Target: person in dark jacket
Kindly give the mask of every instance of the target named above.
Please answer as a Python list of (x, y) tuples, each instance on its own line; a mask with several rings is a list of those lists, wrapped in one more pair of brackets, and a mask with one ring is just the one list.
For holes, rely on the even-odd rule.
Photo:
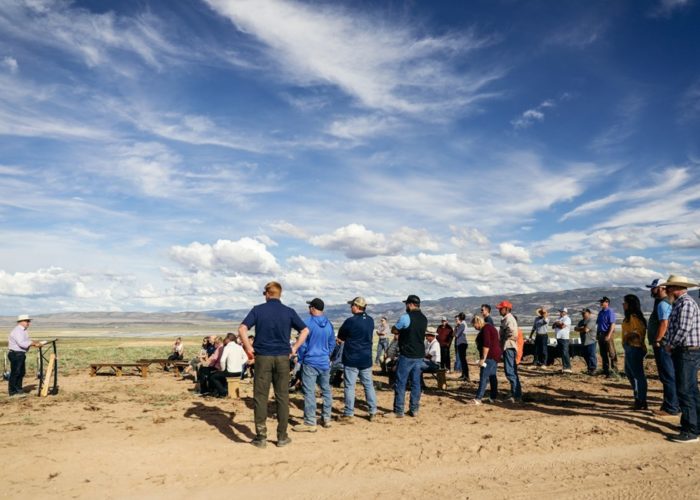
[(421, 391), (421, 368), (425, 354), (424, 339), (428, 323), (427, 319), (420, 309), (420, 298), (415, 295), (409, 295), (405, 301), (406, 311), (392, 329), (392, 333), (398, 333), (400, 354), (398, 359), (393, 412), (386, 415), (388, 417), (403, 418), (405, 409), (405, 392), (407, 383), (410, 377), (411, 387), (408, 415), (415, 417), (419, 414)]
[(377, 402), (372, 377), (372, 356), (374, 321), (366, 312), (366, 300), (362, 297), (356, 297), (349, 302), (353, 316), (345, 320), (338, 332), (338, 337), (344, 344), (342, 361), (344, 368), (344, 399), (345, 403), (343, 415), (338, 419), (342, 422), (351, 422), (354, 416), (355, 387), (358, 377), (364, 388), (367, 404), (369, 408), (369, 421), (373, 420), (377, 412)]
[(331, 423), (332, 395), (330, 385), (330, 357), (336, 342), (333, 327), (324, 313), (324, 302), (319, 298), (308, 301), (310, 317), (305, 321), (310, 333), (297, 352), (302, 374), (302, 385), (304, 396), (304, 424), (293, 427), (292, 431), (303, 432), (316, 432), (316, 384), (320, 388), (323, 400), (321, 426), (330, 427)]

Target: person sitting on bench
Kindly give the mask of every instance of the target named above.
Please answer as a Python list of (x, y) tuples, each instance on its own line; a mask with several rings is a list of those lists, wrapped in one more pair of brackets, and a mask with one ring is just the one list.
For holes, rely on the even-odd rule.
[(208, 395), (210, 390), (209, 385), (209, 378), (212, 373), (218, 370), (221, 370), (220, 360), (223, 350), (223, 340), (220, 336), (215, 338), (214, 342), (215, 350), (200, 366), (197, 373), (197, 377), (200, 387), (199, 395)]
[(197, 373), (199, 368), (204, 361), (208, 357), (207, 350), (211, 337), (207, 336), (202, 339), (201, 349), (197, 356), (197, 357), (191, 359), (188, 366), (185, 370), (185, 374), (190, 374), (197, 382)]
[(399, 354), (399, 346), (398, 339), (399, 337), (398, 332), (393, 334), (393, 337), (386, 351), (385, 351), (381, 366), (383, 372), (388, 375), (388, 384), (393, 388), (396, 378), (396, 371)]
[(440, 368), (440, 364), (441, 358), (440, 345), (436, 338), (436, 327), (428, 327), (424, 337), (426, 337), (425, 344), (425, 356), (420, 370), (424, 373), (436, 373)]
[(210, 394), (215, 397), (224, 398), (228, 396), (228, 385), (226, 379), (230, 377), (235, 377), (240, 378), (243, 365), (247, 361), (247, 357), (241, 345), (236, 342), (236, 333), (228, 333), (223, 341), (223, 348), (220, 361), (221, 370), (212, 372), (209, 377)]

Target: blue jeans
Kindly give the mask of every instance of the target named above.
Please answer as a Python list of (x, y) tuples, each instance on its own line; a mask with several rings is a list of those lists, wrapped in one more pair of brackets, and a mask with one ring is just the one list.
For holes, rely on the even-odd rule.
[(505, 375), (511, 386), (511, 394), (513, 398), (518, 399), (522, 398), (522, 391), (520, 381), (518, 376), (516, 360), (516, 349), (509, 348), (504, 350), (503, 357)]
[(547, 363), (547, 354), (549, 338), (547, 334), (535, 334), (535, 361), (537, 366), (546, 365)]
[(624, 348), (625, 358), (624, 363), (625, 373), (633, 389), (635, 401), (646, 403), (647, 397), (647, 380), (644, 372), (644, 368), (643, 364), (646, 354), (645, 350), (640, 347), (636, 347), (625, 345)]
[(382, 354), (386, 352), (388, 349), (389, 344), (389, 340), (385, 337), (381, 337), (383, 338), (379, 338), (375, 360), (375, 364), (380, 364), (380, 362), (382, 358)]
[(410, 358), (400, 355), (398, 359), (397, 370), (397, 376), (395, 388), (394, 411), (397, 415), (404, 415), (405, 393), (407, 382), (410, 377), (411, 387), (409, 409), (414, 414), (419, 411), (421, 392), (421, 370), (423, 358)]
[(354, 416), (355, 388), (358, 376), (364, 388), (366, 401), (369, 408), (370, 415), (377, 414), (377, 401), (372, 379), (372, 368), (358, 369), (360, 368), (344, 366), (344, 396), (345, 406), (343, 414), (346, 416)]
[(597, 354), (596, 343), (592, 343), (584, 346), (585, 352), (585, 360), (587, 367), (588, 373), (593, 373), (597, 368)]
[(440, 368), (440, 366), (438, 363), (428, 360), (424, 359), (421, 365), (421, 372), (433, 373), (437, 372)]
[(497, 362), (492, 359), (485, 359), (486, 367), (482, 367), (480, 370), (480, 377), (479, 386), (476, 395), (474, 399), (481, 400), (485, 394), (487, 383), (490, 383), (490, 398), (494, 401), (497, 397), (497, 389), (498, 385), (497, 378)]
[(569, 344), (569, 339), (557, 339), (557, 343), (558, 347), (562, 360), (562, 369), (571, 369), (570, 357)]
[(680, 413), (680, 408), (677, 394), (674, 365), (671, 354), (667, 352), (663, 347), (659, 348), (654, 347), (654, 353), (658, 375), (663, 387), (663, 397), (662, 410), (672, 414)]
[(302, 365), (302, 388), (304, 396), (304, 423), (307, 425), (316, 425), (316, 392), (315, 394), (316, 383), (320, 387), (323, 400), (321, 418), (329, 423), (331, 417), (332, 401), (332, 397), (330, 385), (330, 368), (326, 370), (322, 370), (308, 365)]
[(673, 350), (672, 356), (674, 365), (677, 388), (677, 393), (681, 410), (681, 432), (686, 432), (696, 436), (700, 435), (700, 397), (697, 378), (700, 367), (700, 351), (683, 351), (681, 347)]

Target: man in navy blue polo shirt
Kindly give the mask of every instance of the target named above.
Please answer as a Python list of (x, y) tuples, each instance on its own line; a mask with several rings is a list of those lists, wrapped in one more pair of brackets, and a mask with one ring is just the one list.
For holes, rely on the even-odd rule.
[[(293, 309), (282, 304), (280, 300), (282, 289), (280, 284), (274, 281), (266, 284), (263, 294), (267, 302), (252, 308), (238, 329), (239, 337), (249, 359), (255, 359), (254, 392), (254, 416), (257, 435), (251, 444), (262, 449), (266, 446), (267, 434), (266, 420), (270, 384), (274, 387), (278, 423), (277, 430), (277, 446), (282, 447), (292, 442), (287, 433), (289, 410), (289, 384), (290, 374), (289, 359), (305, 341), (309, 331), (304, 322)], [(291, 328), (301, 332), (296, 342), (290, 349)], [(255, 336), (252, 346), (248, 338), (248, 330), (255, 327)]]
[(345, 405), (343, 414), (340, 418), (340, 422), (351, 422), (354, 415), (355, 387), (358, 376), (364, 388), (366, 400), (369, 407), (369, 421), (373, 420), (377, 412), (377, 402), (372, 377), (372, 355), (374, 324), (374, 319), (365, 313), (367, 303), (363, 297), (356, 297), (349, 302), (353, 316), (345, 320), (338, 332), (338, 339), (344, 342), (343, 355), (342, 359), (344, 367), (344, 397)]
[(614, 339), (616, 316), (614, 310), (609, 307), (610, 299), (604, 295), (599, 301), (601, 308), (597, 317), (597, 338), (599, 345), (600, 354), (602, 359), (604, 376), (611, 377), (611, 372), (617, 372), (617, 357)]

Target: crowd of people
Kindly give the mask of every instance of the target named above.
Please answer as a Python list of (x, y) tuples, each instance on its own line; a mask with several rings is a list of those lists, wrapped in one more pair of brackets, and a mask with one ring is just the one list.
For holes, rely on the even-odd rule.
[[(381, 317), (378, 326), (368, 313), (366, 299), (358, 296), (348, 302), (351, 314), (341, 325), (336, 336), (333, 326), (324, 313), (325, 303), (319, 298), (307, 301), (309, 316), (304, 320), (291, 308), (281, 303), (282, 286), (273, 280), (264, 287), (265, 302), (251, 308), (236, 332), (223, 337), (204, 337), (200, 354), (192, 360), (188, 369), (198, 380), (200, 394), (224, 398), (227, 394), (226, 378), (244, 376), (253, 369), (255, 437), (251, 443), (260, 449), (267, 445), (267, 415), (270, 386), (274, 389), (277, 422), (276, 445), (281, 448), (291, 442), (288, 432), (290, 373), (297, 373), (304, 396), (304, 420), (291, 429), (296, 432), (316, 432), (318, 424), (325, 428), (331, 427), (332, 396), (330, 386), (334, 373), (342, 373), (345, 400), (339, 422), (352, 423), (355, 417), (355, 390), (358, 379), (363, 387), (369, 421), (379, 417), (372, 365), (378, 364), (387, 376), (394, 395), (392, 411), (380, 416), (395, 419), (417, 416), (420, 412), (424, 373), (451, 372), (450, 351), (453, 343), (456, 356), (454, 368), (462, 381), (470, 381), (466, 327), (467, 315), (462, 311), (454, 317), (455, 327), (444, 316), (437, 327), (429, 326), (418, 296), (411, 293), (404, 301), (405, 311), (391, 328), (387, 317)], [(648, 319), (643, 315), (640, 298), (633, 294), (625, 295), (622, 304), (624, 315), (621, 324), (625, 374), (630, 382), (636, 410), (647, 410), (647, 382), (644, 365), (648, 344), (652, 346), (658, 374), (663, 387), (663, 403), (656, 413), (666, 416), (680, 416), (680, 433), (668, 437), (675, 442), (698, 442), (700, 433), (700, 398), (697, 378), (700, 367), (700, 308), (687, 292), (698, 285), (685, 277), (672, 275), (664, 282), (655, 279), (648, 287), (656, 302)], [(495, 306), (501, 318), (497, 330), (489, 304), (484, 304), (469, 322), (477, 332), (475, 340), (479, 371), (479, 382), (471, 403), (475, 405), (496, 401), (498, 397), (497, 369), (500, 362), (511, 389), (504, 401), (514, 404), (523, 402), (523, 391), (518, 372), (526, 342), (510, 301), (504, 300)], [(571, 373), (571, 330), (580, 334), (579, 352), (586, 362), (586, 374), (616, 376), (618, 367), (615, 343), (616, 315), (608, 297), (601, 297), (597, 317), (588, 307), (581, 310), (581, 319), (574, 328), (567, 307), (557, 309), (558, 316), (552, 323), (557, 354), (562, 358), (562, 373)], [(11, 371), (9, 386), (10, 396), (21, 395), (25, 352), (36, 344), (26, 333), (32, 318), (19, 316), (9, 341)], [(534, 366), (544, 368), (550, 363), (549, 312), (542, 306), (538, 311), (528, 341), (534, 343)], [(322, 399), (320, 423), (317, 419), (316, 390), (318, 386)], [(171, 353), (182, 359), (182, 344), (179, 338)], [(597, 371), (598, 351), (602, 360), (602, 371)], [(374, 335), (377, 339), (377, 353), (373, 359)], [(408, 410), (404, 399), (409, 390)], [(298, 332), (296, 339), (292, 339), (292, 330)]]

